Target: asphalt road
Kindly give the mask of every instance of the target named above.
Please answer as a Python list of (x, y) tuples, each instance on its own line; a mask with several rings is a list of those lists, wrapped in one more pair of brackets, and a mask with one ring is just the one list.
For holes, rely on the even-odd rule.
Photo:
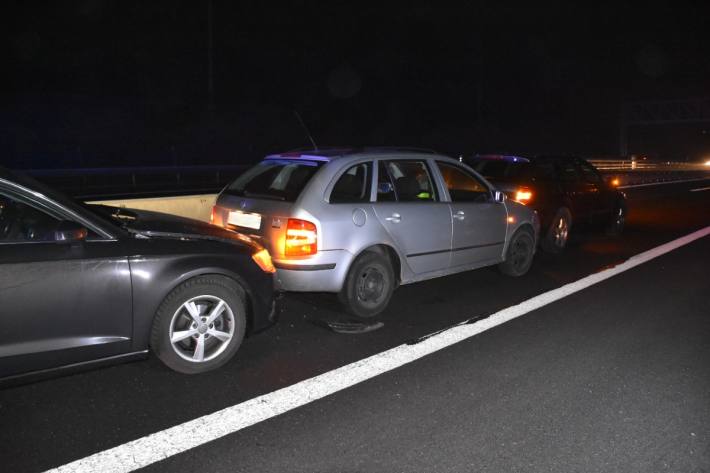
[[(706, 299), (709, 289), (710, 240), (709, 236), (650, 262), (434, 354), (313, 403), (150, 466), (149, 471), (561, 471), (649, 471), (698, 472), (710, 470), (710, 313)], [(575, 237), (563, 256), (538, 254), (530, 274), (513, 281), (487, 268), (400, 288), (384, 315), (382, 329), (359, 335), (335, 334), (316, 323), (323, 320), (347, 321), (331, 295), (289, 295), (279, 325), (246, 341), (235, 360), (219, 371), (192, 378), (170, 372), (152, 359), (0, 390), (0, 457), (3, 471), (39, 471), (55, 467), (292, 384), (477, 316), (484, 316), (623, 261), (632, 256), (710, 224), (710, 191), (690, 192), (708, 182), (628, 189), (629, 215), (627, 230), (620, 239), (593, 232)]]

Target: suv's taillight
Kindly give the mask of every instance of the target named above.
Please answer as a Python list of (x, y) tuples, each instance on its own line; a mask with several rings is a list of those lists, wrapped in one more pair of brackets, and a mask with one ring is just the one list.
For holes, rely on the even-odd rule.
[(288, 219), (285, 243), (285, 256), (305, 256), (317, 254), (317, 230), (315, 224), (306, 220), (296, 219)]

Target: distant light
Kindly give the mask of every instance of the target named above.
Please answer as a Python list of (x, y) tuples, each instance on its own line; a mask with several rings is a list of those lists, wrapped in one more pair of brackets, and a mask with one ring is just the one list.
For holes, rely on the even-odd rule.
[(515, 218), (513, 216), (509, 216), (507, 219), (508, 224), (509, 223), (513, 223), (515, 222)]
[(614, 178), (613, 180), (612, 178), (611, 184), (612, 186), (617, 187), (620, 185), (620, 180), (618, 178)]
[(710, 166), (710, 160), (709, 160), (705, 162), (704, 165), (706, 166)]

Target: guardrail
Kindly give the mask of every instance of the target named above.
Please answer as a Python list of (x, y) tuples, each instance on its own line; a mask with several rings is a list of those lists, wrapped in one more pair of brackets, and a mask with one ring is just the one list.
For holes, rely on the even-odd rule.
[(76, 198), (84, 200), (97, 198), (106, 199), (124, 197), (141, 197), (206, 193), (217, 192), (252, 165), (162, 167), (126, 167), (63, 169), (37, 169), (21, 171)]
[(710, 167), (700, 163), (674, 162), (659, 162), (649, 161), (627, 160), (592, 160), (588, 161), (601, 171), (629, 170), (636, 171), (634, 170), (673, 171), (679, 171), (708, 170)]

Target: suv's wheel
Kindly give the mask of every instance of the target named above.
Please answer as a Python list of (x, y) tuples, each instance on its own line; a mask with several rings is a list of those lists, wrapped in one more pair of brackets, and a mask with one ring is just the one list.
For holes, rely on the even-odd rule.
[(567, 244), (572, 223), (572, 217), (570, 211), (566, 208), (562, 206), (556, 213), (541, 242), (542, 249), (550, 253), (559, 253), (565, 248)]
[(624, 205), (619, 202), (615, 207), (614, 211), (611, 216), (611, 219), (606, 229), (607, 235), (614, 236), (620, 235), (623, 231), (625, 225), (626, 213), (626, 209)]
[(389, 260), (384, 256), (371, 252), (365, 252), (354, 261), (349, 271), (343, 287), (338, 296), (347, 310), (355, 316), (367, 318), (375, 316), (384, 310), (388, 304), (395, 287), (395, 279), (393, 270)]
[(201, 373), (220, 367), (234, 356), (244, 337), (246, 325), (246, 307), (244, 291), (239, 284), (232, 280), (221, 276), (200, 276), (187, 281), (175, 288), (164, 300), (156, 313), (151, 334), (151, 346), (158, 357), (169, 367), (182, 373), (193, 374)]
[(508, 247), (505, 260), (498, 266), (500, 271), (506, 275), (516, 277), (524, 275), (529, 269), (532, 263), (535, 247), (534, 238), (530, 231), (523, 228), (517, 231), (510, 240)]

